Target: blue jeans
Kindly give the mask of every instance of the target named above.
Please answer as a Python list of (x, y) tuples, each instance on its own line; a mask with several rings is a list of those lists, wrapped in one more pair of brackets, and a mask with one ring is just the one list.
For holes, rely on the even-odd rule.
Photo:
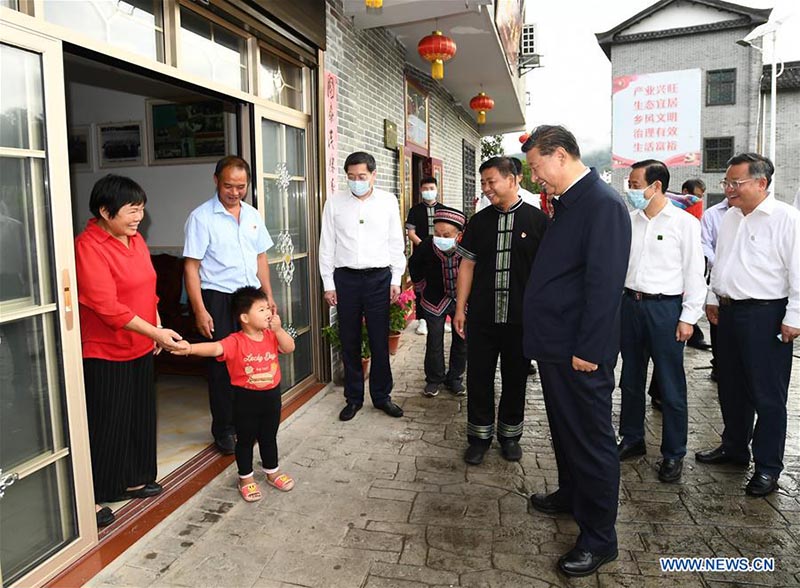
[(620, 418), (620, 433), (626, 445), (644, 441), (645, 391), (648, 363), (652, 357), (662, 395), (662, 434), (661, 453), (665, 459), (681, 458), (685, 455), (688, 429), (687, 390), (683, 361), (684, 343), (676, 340), (675, 334), (682, 307), (682, 297), (638, 300), (626, 293), (622, 299), (621, 318), (621, 349), (623, 364), (620, 384), (622, 392), (622, 408)]

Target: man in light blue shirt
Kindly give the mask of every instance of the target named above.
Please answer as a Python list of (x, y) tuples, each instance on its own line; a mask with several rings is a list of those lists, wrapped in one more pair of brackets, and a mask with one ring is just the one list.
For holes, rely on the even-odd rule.
[[(246, 161), (236, 156), (226, 156), (217, 163), (214, 175), (216, 194), (193, 211), (186, 222), (184, 252), (186, 289), (195, 317), (197, 328), (204, 337), (214, 341), (222, 339), (239, 328), (232, 315), (231, 300), (233, 292), (244, 286), (260, 287), (268, 296), (270, 306), (275, 310), (266, 251), (274, 245), (258, 211), (244, 201), (250, 180), (250, 168)], [(217, 448), (224, 454), (233, 454), (235, 448), (231, 383), (225, 364), (211, 360), (209, 364), (208, 384), (213, 434)]]

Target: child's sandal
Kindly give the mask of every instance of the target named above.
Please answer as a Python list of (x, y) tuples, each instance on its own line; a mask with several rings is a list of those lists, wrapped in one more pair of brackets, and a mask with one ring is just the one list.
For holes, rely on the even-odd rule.
[(254, 502), (260, 500), (262, 497), (260, 490), (257, 484), (253, 482), (240, 487), (239, 489), (243, 499), (247, 502)]
[(288, 492), (294, 487), (295, 483), (293, 479), (289, 475), (283, 473), (270, 480), (269, 475), (266, 475), (266, 479), (268, 484), (283, 492)]

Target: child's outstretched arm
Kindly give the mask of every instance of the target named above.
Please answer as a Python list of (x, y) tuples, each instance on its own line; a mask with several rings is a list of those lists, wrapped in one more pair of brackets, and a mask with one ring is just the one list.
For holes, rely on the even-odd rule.
[(280, 353), (292, 353), (295, 349), (295, 342), (291, 335), (286, 330), (282, 328), (282, 323), (280, 317), (277, 313), (274, 313), (270, 320), (269, 328), (274, 332), (278, 343), (278, 349)]
[(223, 354), (223, 348), (220, 342), (196, 343), (192, 344), (184, 340), (179, 342), (180, 348), (170, 352), (173, 354), (185, 356), (191, 355), (207, 357), (217, 357)]

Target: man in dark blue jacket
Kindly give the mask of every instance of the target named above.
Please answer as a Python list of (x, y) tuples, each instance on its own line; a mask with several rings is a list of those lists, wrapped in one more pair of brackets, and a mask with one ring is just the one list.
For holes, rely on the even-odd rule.
[(616, 521), (619, 484), (619, 462), (611, 416), (614, 381), (613, 369), (619, 350), (620, 322), (619, 313), (631, 242), (631, 218), (619, 195), (581, 162), (579, 148), (574, 136), (565, 127), (544, 125), (536, 128), (523, 146), (533, 179), (554, 195), (555, 216), (539, 247), (525, 292), (523, 326), (525, 356), (537, 360), (559, 474), (559, 489), (550, 495), (531, 495), (532, 507), (543, 512), (572, 512), (581, 530), (575, 547), (559, 559), (558, 569), (570, 576), (586, 576), (617, 557)]

